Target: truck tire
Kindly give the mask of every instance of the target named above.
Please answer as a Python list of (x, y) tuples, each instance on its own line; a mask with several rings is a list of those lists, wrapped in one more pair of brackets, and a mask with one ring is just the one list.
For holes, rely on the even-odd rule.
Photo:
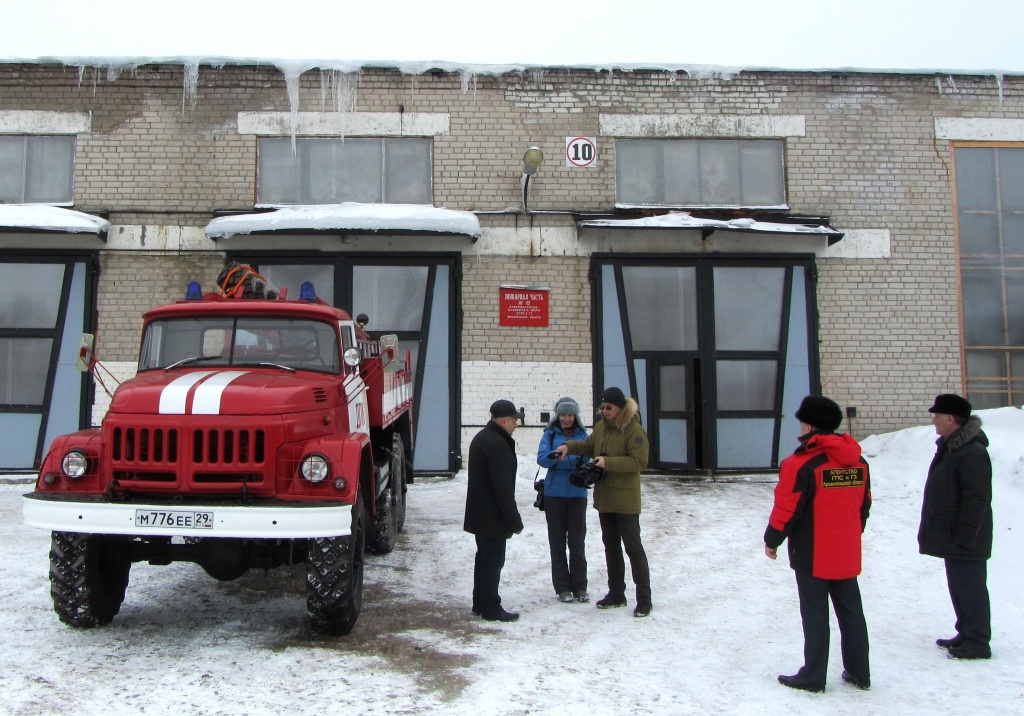
[(404, 528), (406, 513), (407, 480), (406, 475), (406, 457), (404, 445), (401, 435), (395, 433), (393, 437), (393, 445), (392, 450), (393, 456), (391, 469), (392, 473), (392, 482), (394, 486), (396, 498), (395, 511), (396, 515), (397, 531), (401, 532)]
[(62, 622), (74, 627), (89, 628), (109, 623), (118, 612), (125, 596), (131, 565), (128, 547), (131, 538), (54, 531), (51, 538), (50, 569), (51, 594), (55, 611)]
[(333, 636), (346, 635), (352, 631), (360, 612), (363, 588), (365, 535), (365, 512), (361, 492), (357, 489), (357, 499), (352, 511), (351, 535), (344, 537), (313, 538), (310, 542), (307, 564), (307, 615), (314, 631)]
[(392, 456), (390, 460), (390, 478), (389, 485), (376, 500), (374, 518), (373, 533), (368, 548), (373, 554), (386, 554), (392, 551), (396, 543), (398, 533), (404, 525), (405, 513), (405, 466), (404, 445), (400, 436), (396, 433), (393, 437)]

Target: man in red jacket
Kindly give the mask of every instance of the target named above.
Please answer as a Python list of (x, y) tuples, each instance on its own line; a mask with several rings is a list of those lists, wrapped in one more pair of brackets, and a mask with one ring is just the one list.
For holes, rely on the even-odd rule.
[(857, 578), (861, 571), (861, 537), (871, 505), (869, 471), (858, 444), (850, 435), (834, 433), (843, 420), (838, 404), (822, 396), (807, 396), (795, 414), (800, 423), (800, 447), (781, 464), (772, 513), (764, 537), (766, 556), (774, 560), (781, 543), (787, 539), (790, 564), (796, 576), (804, 638), (804, 665), (795, 675), (778, 675), (779, 682), (791, 688), (814, 692), (824, 692), (829, 648), (828, 600), (830, 596), (840, 629), (844, 681), (866, 691), (870, 686), (868, 635)]

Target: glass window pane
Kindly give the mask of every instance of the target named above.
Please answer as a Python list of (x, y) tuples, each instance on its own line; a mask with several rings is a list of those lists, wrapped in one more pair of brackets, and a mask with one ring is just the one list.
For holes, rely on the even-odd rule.
[(999, 170), (999, 180), (1002, 211), (1024, 211), (1024, 148), (999, 148), (998, 152)]
[(20, 136), (0, 136), (0, 203), (22, 203), (24, 199), (24, 188), (26, 145), (26, 137)]
[(969, 213), (961, 212), (959, 216), (959, 228), (960, 250), (962, 255), (975, 255), (982, 254), (995, 255), (1000, 252), (998, 218), (996, 213)]
[(332, 265), (298, 264), (294, 265), (280, 264), (261, 264), (257, 267), (259, 273), (279, 290), (287, 290), (287, 297), (291, 299), (299, 298), (302, 282), (311, 281), (318, 297), (328, 303), (333, 304), (335, 299), (334, 282), (334, 269)]
[[(4, 290), (0, 293), (0, 328), (30, 328), (55, 329), (60, 299), (60, 288), (63, 284), (65, 269), (65, 264), (41, 264), (1, 263), (0, 268), (0, 285), (4, 286)], [(39, 290), (39, 287), (56, 287), (55, 290)]]
[(741, 189), (741, 203), (746, 206), (779, 206), (785, 204), (784, 187), (780, 178), (784, 176), (783, 145), (782, 140), (774, 141), (758, 140), (738, 142), (740, 159)]
[(718, 411), (743, 410), (760, 410), (773, 411), (775, 406), (775, 389), (777, 362), (770, 360), (737, 361), (726, 360), (716, 362), (718, 407)]
[(664, 185), (662, 194), (665, 203), (679, 205), (695, 205), (701, 203), (699, 164), (699, 141), (663, 141), (659, 145), (664, 151)]
[(1006, 284), (1006, 323), (1008, 331), (1007, 340), (1007, 345), (1016, 346), (1024, 346), (1024, 270), (1004, 270), (1003, 274)]
[(1002, 217), (1003, 221), (1003, 252), (1007, 255), (1024, 255), (1024, 213), (1004, 213)]
[(687, 376), (686, 365), (662, 365), (660, 369), (660, 410), (665, 411), (687, 411)]
[(965, 345), (1005, 345), (1004, 310), (1001, 276), (999, 270), (981, 270), (971, 269), (962, 271), (962, 290), (964, 333)]
[(429, 269), (425, 266), (363, 266), (353, 266), (353, 314), (366, 313), (370, 319), (366, 329), (370, 331), (390, 332), (395, 331), (422, 331), (423, 310)]
[(617, 198), (620, 203), (631, 204), (655, 204), (662, 203), (661, 183), (662, 171), (661, 153), (658, 142), (646, 140), (616, 140), (616, 162)]
[(1001, 351), (985, 351), (969, 350), (965, 352), (967, 374), (969, 378), (1005, 378), (1005, 354)]
[(432, 192), (431, 139), (390, 139), (385, 141), (385, 186), (384, 201), (389, 203), (432, 204)]
[(257, 203), (270, 204), (300, 203), (300, 161), (297, 154), (293, 155), (291, 143), (288, 139), (267, 138), (258, 140), (258, 148)]
[(737, 143), (733, 141), (705, 140), (701, 142), (700, 160), (701, 204), (727, 205), (734, 206), (740, 204), (740, 181)]
[(72, 197), (75, 139), (72, 135), (55, 137), (29, 137), (28, 141), (25, 202), (46, 203), (71, 203)]
[(993, 211), (997, 210), (995, 171), (995, 150), (983, 148), (957, 148), (955, 154), (958, 209), (962, 211), (976, 209), (982, 209)]
[(714, 274), (716, 350), (753, 350), (778, 351), (781, 330), (782, 300), (786, 270), (782, 267), (714, 267)]
[(624, 266), (622, 270), (628, 318), (634, 350), (697, 350), (697, 338), (696, 274), (694, 267), (656, 267)]
[(0, 338), (0, 403), (13, 404), (42, 405), (44, 397), (49, 365), (52, 340), (47, 338)]

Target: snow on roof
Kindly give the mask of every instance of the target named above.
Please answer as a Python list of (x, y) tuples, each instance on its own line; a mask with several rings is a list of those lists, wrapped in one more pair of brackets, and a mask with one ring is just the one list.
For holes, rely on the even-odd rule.
[(29, 204), (0, 204), (0, 227), (73, 233), (91, 233), (100, 234), (108, 232), (111, 225), (107, 220), (90, 214), (56, 206)]
[(444, 209), (426, 205), (398, 204), (372, 204), (347, 202), (338, 204), (287, 206), (268, 212), (219, 217), (211, 221), (205, 229), (206, 236), (213, 239), (257, 232), (308, 230), (369, 231), (409, 231), (467, 235), (475, 240), (482, 234), (477, 216), (469, 212)]
[(758, 221), (750, 218), (739, 218), (726, 221), (695, 217), (687, 212), (669, 212), (668, 214), (634, 219), (593, 219), (580, 221), (579, 225), (585, 227), (610, 228), (707, 229), (715, 230), (794, 234), (819, 234), (829, 237), (842, 237), (843, 233), (823, 224), (801, 224)]

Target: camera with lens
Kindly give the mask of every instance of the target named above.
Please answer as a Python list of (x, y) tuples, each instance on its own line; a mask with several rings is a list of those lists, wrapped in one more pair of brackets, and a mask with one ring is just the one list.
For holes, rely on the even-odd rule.
[(537, 492), (537, 496), (533, 505), (535, 507), (541, 511), (544, 511), (544, 505), (545, 495), (544, 478), (535, 480), (534, 484), (534, 488)]
[(588, 489), (595, 485), (604, 475), (605, 469), (597, 465), (590, 459), (580, 461), (575, 469), (570, 475), (569, 479), (571, 484), (577, 487)]

